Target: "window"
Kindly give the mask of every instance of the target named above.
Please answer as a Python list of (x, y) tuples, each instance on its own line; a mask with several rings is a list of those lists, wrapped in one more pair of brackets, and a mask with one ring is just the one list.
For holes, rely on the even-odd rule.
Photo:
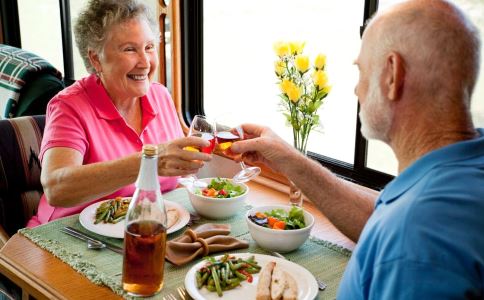
[[(75, 43), (72, 28), (79, 13), (88, 2), (84, 0), (45, 0), (41, 1), (31, 0), (14, 0), (4, 2), (0, 5), (2, 26), (3, 42), (35, 53), (47, 60), (63, 73), (64, 79), (68, 84), (87, 75), (84, 65)], [(161, 18), (164, 22), (166, 30), (165, 35), (165, 51), (161, 54), (167, 54), (163, 67), (171, 68), (171, 51), (169, 18)], [(146, 0), (145, 2), (153, 12), (156, 20), (161, 13), (162, 2), (168, 5), (170, 1)], [(170, 72), (166, 72), (167, 86), (172, 87)], [(167, 12), (166, 8), (163, 13)]]
[[(374, 188), (382, 188), (397, 172), (397, 164), (394, 154), (388, 146), (378, 141), (367, 142), (361, 135), (357, 118), (357, 100), (353, 93), (358, 74), (356, 69), (351, 64), (357, 55), (360, 43), (359, 33), (360, 26), (376, 11), (378, 4), (383, 7), (403, 0), (368, 0), (349, 5), (335, 1), (292, 1), (286, 0), (240, 1), (207, 0), (194, 2), (185, 0), (183, 17), (192, 20), (194, 24), (184, 23), (184, 56), (187, 60), (184, 69), (184, 108), (187, 119), (197, 113), (205, 113), (210, 116), (216, 116), (226, 111), (239, 112), (241, 122), (252, 121), (268, 125), (291, 143), (290, 127), (285, 127), (283, 118), (277, 109), (278, 101), (273, 65), (275, 58), (271, 44), (280, 39), (306, 41), (306, 53), (312, 56), (319, 51), (327, 54), (328, 76), (334, 87), (320, 113), (324, 128), (322, 133), (312, 133), (308, 147), (309, 155), (342, 176)], [(484, 19), (482, 15), (484, 4), (481, 0), (455, 0), (454, 3), (463, 7), (484, 34)], [(484, 127), (484, 105), (476, 100), (484, 97), (484, 75), (481, 75), (475, 91), (472, 111), (476, 127)]]
[(273, 44), (279, 40), (306, 41), (305, 53), (313, 58), (320, 52), (327, 54), (327, 69), (332, 88), (320, 113), (322, 126), (319, 131), (312, 131), (307, 150), (353, 164), (355, 143), (357, 99), (353, 92), (358, 79), (358, 69), (352, 64), (357, 56), (360, 45), (359, 27), (362, 23), (364, 3), (360, 1), (350, 6), (340, 1), (298, 1), (296, 6), (292, 0), (266, 0), (262, 2), (257, 0), (237, 1), (211, 0), (203, 2), (203, 21), (204, 107), (206, 115), (215, 116), (231, 111), (236, 111), (240, 122), (252, 122), (268, 125), (288, 141), (292, 143), (292, 129), (285, 125), (285, 118), (279, 110), (279, 88), (275, 83), (276, 79), (273, 68), (276, 57), (273, 50)]
[(279, 40), (306, 41), (305, 53), (313, 57), (320, 52), (327, 54), (327, 72), (333, 88), (320, 113), (323, 127), (320, 132), (312, 132), (308, 146), (309, 155), (317, 159), (339, 174), (369, 186), (379, 188), (391, 180), (392, 176), (366, 168), (366, 143), (359, 134), (357, 119), (358, 103), (353, 91), (358, 79), (358, 69), (352, 64), (358, 54), (360, 46), (360, 28), (364, 21), (376, 8), (376, 1), (361, 1), (350, 6), (339, 1), (314, 1), (308, 0), (295, 2), (290, 0), (240, 1), (207, 0), (198, 2), (184, 1), (184, 18), (192, 20), (195, 25), (185, 22), (183, 27), (185, 56), (192, 60), (185, 63), (185, 106), (188, 117), (197, 113), (204, 113), (213, 117), (228, 112), (238, 112), (240, 122), (253, 122), (268, 125), (288, 141), (292, 142), (291, 128), (285, 125), (285, 120), (279, 109), (278, 89), (273, 67), (276, 57), (273, 51), (273, 43)]
[(38, 55), (42, 57), (51, 63), (55, 67), (64, 74), (64, 64), (62, 52), (62, 46), (61, 23), (59, 17), (55, 18), (51, 16), (60, 16), (59, 0), (46, 0), (42, 1), (30, 0), (19, 0), (18, 5), (20, 28), (20, 35), (22, 48)]

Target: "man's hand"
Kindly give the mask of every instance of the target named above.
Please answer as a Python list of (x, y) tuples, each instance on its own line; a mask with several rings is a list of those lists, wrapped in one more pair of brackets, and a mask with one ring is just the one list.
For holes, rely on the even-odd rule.
[(235, 153), (243, 153), (243, 160), (250, 162), (261, 162), (278, 172), (284, 172), (285, 168), (290, 166), (291, 161), (290, 157), (298, 156), (298, 152), (270, 129), (266, 127), (253, 124), (243, 124), (242, 127), (244, 131), (244, 140), (236, 142), (231, 146), (231, 151)]

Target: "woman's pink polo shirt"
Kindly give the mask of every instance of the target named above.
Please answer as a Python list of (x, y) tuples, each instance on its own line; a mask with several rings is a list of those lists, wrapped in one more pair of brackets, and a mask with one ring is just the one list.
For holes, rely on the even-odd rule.
[[(147, 94), (141, 98), (142, 114), (142, 132), (138, 135), (124, 120), (114, 105), (99, 79), (94, 75), (90, 75), (62, 91), (49, 102), (46, 115), (46, 124), (39, 157), (42, 161), (45, 151), (54, 147), (66, 147), (74, 149), (80, 152), (84, 158), (83, 164), (88, 164), (117, 159), (141, 151), (143, 144), (160, 144), (184, 136), (177, 115), (176, 111), (168, 91), (165, 87), (157, 83), (152, 84)], [(131, 196), (135, 188), (133, 183), (105, 197), (91, 201), (75, 207), (66, 208), (49, 206), (44, 194), (41, 198), (37, 214), (28, 222), (27, 227), (33, 227), (66, 216), (78, 213), (91, 204), (100, 200), (121, 196)], [(177, 183), (177, 177), (160, 177), (161, 191), (168, 191), (174, 189)]]

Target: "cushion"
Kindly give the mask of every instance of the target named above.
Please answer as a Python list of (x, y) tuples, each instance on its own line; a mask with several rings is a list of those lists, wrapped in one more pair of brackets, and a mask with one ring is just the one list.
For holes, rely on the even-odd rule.
[(26, 222), (35, 214), (42, 191), (40, 180), (41, 165), (38, 156), (44, 128), (45, 124), (45, 115), (31, 116), (0, 120), (0, 224), (10, 236), (15, 234), (18, 229), (25, 227)]

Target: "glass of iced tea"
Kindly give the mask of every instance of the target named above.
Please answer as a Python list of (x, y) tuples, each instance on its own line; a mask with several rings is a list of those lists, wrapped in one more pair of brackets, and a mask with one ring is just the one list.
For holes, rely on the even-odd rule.
[(219, 118), (216, 122), (216, 126), (217, 148), (226, 156), (235, 160), (240, 161), (240, 165), (242, 170), (233, 176), (233, 180), (236, 182), (246, 182), (259, 175), (261, 171), (260, 167), (254, 166), (248, 167), (241, 159), (242, 154), (236, 154), (231, 151), (231, 147), (234, 142), (244, 139), (244, 133), (243, 129), (240, 125), (234, 126), (227, 125), (229, 122), (224, 118)]
[[(191, 123), (189, 131), (188, 136), (193, 136), (200, 137), (206, 140), (210, 143), (208, 147), (201, 147), (189, 146), (184, 148), (185, 150), (192, 151), (201, 152), (210, 154), (214, 151), (216, 141), (215, 136), (216, 133), (215, 128), (215, 123), (210, 119), (202, 115), (196, 115), (193, 119)], [(179, 178), (178, 182), (186, 186), (191, 185), (202, 188), (207, 186), (206, 182), (201, 181), (194, 175), (190, 175), (188, 176)]]

